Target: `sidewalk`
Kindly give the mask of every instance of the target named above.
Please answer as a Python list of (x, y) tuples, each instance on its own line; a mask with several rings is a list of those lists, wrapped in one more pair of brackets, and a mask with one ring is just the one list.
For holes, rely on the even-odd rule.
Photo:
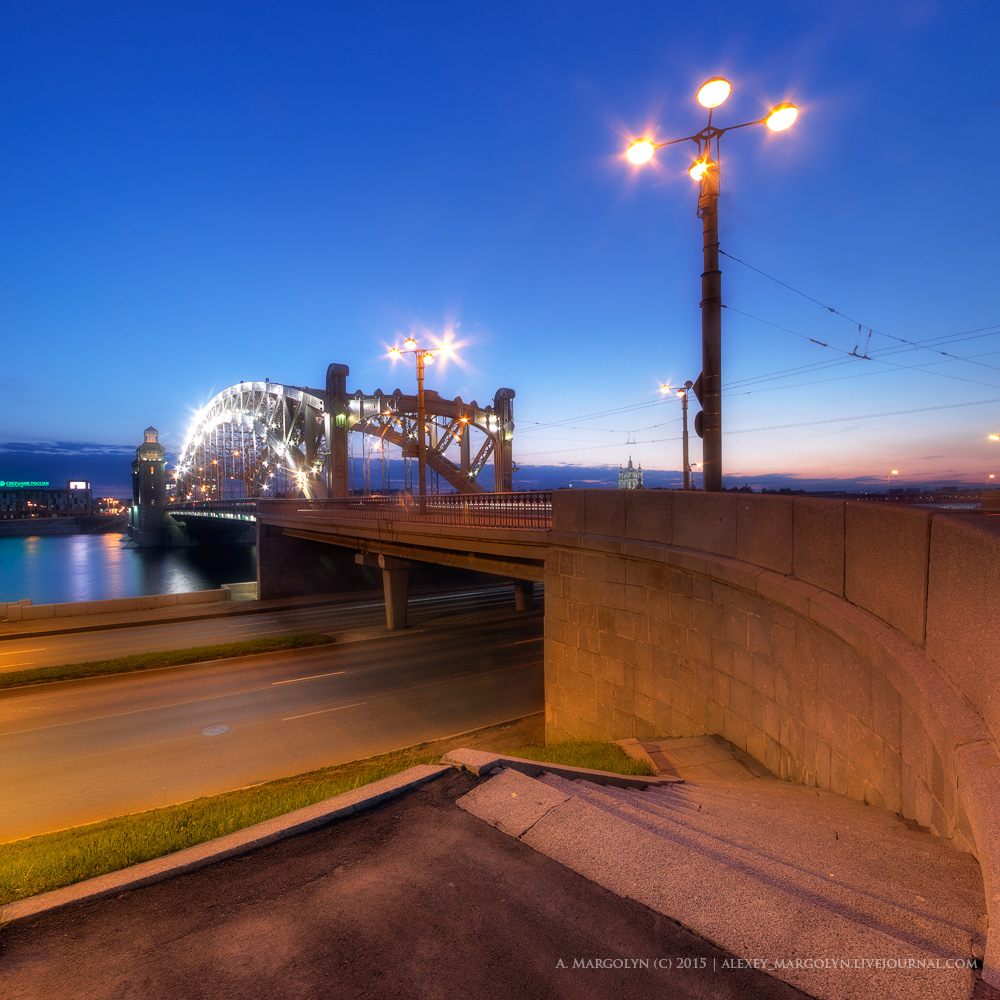
[(256, 601), (230, 601), (208, 604), (174, 605), (162, 608), (8, 622), (0, 620), (0, 640), (13, 639), (163, 624), (275, 612), (366, 601), (382, 601), (382, 591), (369, 592), (336, 593)]
[(5, 1000), (29, 1000), (71, 994), (75, 1000), (106, 1000), (127, 996), (153, 1000), (238, 998), (242, 1000), (311, 1000), (315, 998), (490, 998), (494, 1000), (601, 1000), (614, 997), (668, 997), (680, 1000), (793, 1000), (806, 995), (751, 968), (738, 967), (730, 954), (633, 900), (623, 899), (464, 812), (454, 802), (478, 784), (474, 777), (453, 770), (403, 798), (355, 817), (123, 895), (16, 922), (1, 933), (0, 972)]

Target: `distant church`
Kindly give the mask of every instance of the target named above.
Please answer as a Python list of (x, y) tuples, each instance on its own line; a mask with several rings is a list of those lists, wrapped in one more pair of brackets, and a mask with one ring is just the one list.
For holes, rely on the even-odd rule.
[(643, 474), (640, 462), (639, 468), (634, 468), (630, 455), (627, 468), (619, 467), (618, 480), (618, 485), (619, 489), (639, 489), (643, 488)]

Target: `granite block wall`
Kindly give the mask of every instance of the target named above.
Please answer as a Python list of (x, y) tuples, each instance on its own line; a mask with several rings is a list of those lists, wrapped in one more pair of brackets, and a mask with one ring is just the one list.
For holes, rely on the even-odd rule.
[[(654, 491), (557, 491), (546, 567), (545, 670), (547, 739), (682, 736), (716, 732), (748, 752), (780, 777), (820, 787), (899, 812), (976, 854), (983, 868), (988, 901), (1000, 843), (1000, 518), (869, 503), (796, 497)], [(992, 934), (989, 959), (997, 970), (996, 939)]]

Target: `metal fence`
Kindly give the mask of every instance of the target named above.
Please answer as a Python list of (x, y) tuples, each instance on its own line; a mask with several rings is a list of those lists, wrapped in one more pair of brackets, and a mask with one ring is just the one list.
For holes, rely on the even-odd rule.
[(551, 527), (552, 511), (552, 493), (547, 491), (498, 494), (432, 494), (422, 499), (407, 494), (330, 499), (270, 499), (256, 501), (259, 514), (295, 514), (327, 519), (388, 520), (399, 522), (422, 523), (491, 528), (511, 528), (547, 531)]

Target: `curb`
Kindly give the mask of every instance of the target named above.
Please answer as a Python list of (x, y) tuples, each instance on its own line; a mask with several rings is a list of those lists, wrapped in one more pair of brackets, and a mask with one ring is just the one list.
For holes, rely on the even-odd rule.
[(509, 768), (533, 778), (547, 772), (570, 780), (581, 779), (622, 788), (644, 788), (684, 783), (683, 779), (674, 777), (626, 775), (598, 770), (531, 760), (467, 749), (456, 749), (443, 756), (441, 762), (463, 770), (467, 770), (479, 777), (487, 777), (495, 768)]
[[(133, 628), (154, 625), (166, 625), (231, 617), (239, 617), (315, 607), (328, 606), (328, 601), (310, 599), (304, 602), (277, 607), (262, 607), (253, 602), (218, 602), (250, 605), (245, 608), (220, 610), (214, 613), (210, 612), (161, 618), (139, 618), (129, 621), (121, 621), (63, 627), (34, 629), (28, 631), (0, 633), (0, 641), (60, 635)], [(130, 613), (142, 615), (142, 610)]]
[(71, 905), (95, 901), (168, 879), (332, 823), (412, 791), (453, 769), (445, 765), (417, 765), (406, 770), (314, 804), (194, 846), (111, 873), (4, 905), (1, 909), (3, 925), (50, 913)]

